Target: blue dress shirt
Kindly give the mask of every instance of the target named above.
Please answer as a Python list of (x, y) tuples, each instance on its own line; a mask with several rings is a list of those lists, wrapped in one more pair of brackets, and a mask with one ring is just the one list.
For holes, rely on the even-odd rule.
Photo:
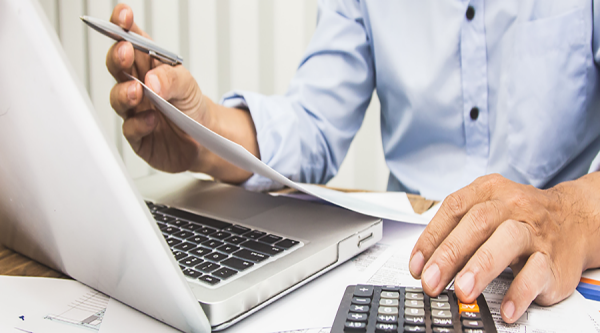
[[(285, 96), (266, 96), (251, 92), (237, 91), (226, 95), (222, 102), (226, 105), (247, 107), (253, 116), (262, 161), (293, 180), (312, 183), (324, 183), (335, 175), (363, 118), (375, 88), (381, 102), (382, 141), (387, 164), (391, 172), (389, 188), (416, 193), (432, 198), (441, 198), (486, 174), (497, 173), (517, 182), (545, 187), (584, 175), (600, 149), (600, 92), (599, 88), (600, 0), (429, 0), (407, 1), (360, 0), (324, 0), (320, 2), (317, 29)], [(260, 190), (277, 187), (273, 182), (255, 174), (244, 184), (248, 188)]]

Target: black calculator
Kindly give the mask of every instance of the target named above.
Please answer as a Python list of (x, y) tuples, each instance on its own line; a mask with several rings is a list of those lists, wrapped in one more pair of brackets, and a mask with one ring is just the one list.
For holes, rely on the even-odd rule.
[(452, 290), (445, 290), (437, 297), (433, 298), (425, 294), (421, 288), (414, 288), (394, 286), (354, 285), (347, 287), (332, 326), (332, 333), (354, 332), (383, 333), (425, 332), (430, 333), (497, 333), (495, 325), (484, 296), (480, 295), (474, 303), (467, 304), (460, 302)]

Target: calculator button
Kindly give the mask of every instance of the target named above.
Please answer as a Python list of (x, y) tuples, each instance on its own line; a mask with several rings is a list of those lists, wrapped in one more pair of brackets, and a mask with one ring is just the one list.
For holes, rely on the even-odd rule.
[(347, 316), (347, 319), (353, 321), (367, 321), (368, 317), (368, 314), (364, 313), (354, 313), (350, 312)]
[(396, 324), (382, 323), (377, 323), (375, 327), (376, 328), (376, 332), (397, 332), (397, 330), (398, 326)]
[(371, 299), (370, 298), (360, 297), (353, 297), (352, 299), (352, 303), (354, 304), (363, 305), (367, 305), (371, 303)]
[(465, 333), (484, 333), (486, 332), (482, 329), (468, 329), (466, 328), (462, 331)]
[(472, 303), (463, 303), (459, 301), (458, 300), (459, 313), (466, 312), (464, 311), (473, 312), (479, 312), (479, 308), (476, 301)]
[(386, 292), (381, 292), (381, 298), (395, 299), (399, 299), (400, 298), (400, 294), (397, 292), (392, 292), (384, 291)]
[(378, 309), (378, 314), (391, 315), (398, 315), (398, 308), (396, 307), (388, 307), (380, 306)]
[(463, 329), (464, 328), (481, 329), (484, 327), (482, 321), (476, 320), (462, 320)]
[(369, 306), (367, 305), (356, 305), (354, 304), (350, 306), (350, 311), (353, 312), (358, 312), (365, 313), (369, 311)]
[(449, 299), (448, 295), (441, 294), (437, 296), (439, 297), (431, 298), (430, 297), (431, 302), (448, 302), (449, 300)]
[(354, 292), (354, 296), (363, 297), (371, 297), (373, 294), (373, 286), (357, 285), (355, 288)]
[(426, 332), (426, 331), (425, 327), (421, 326), (405, 326), (404, 328), (404, 332)]
[(450, 304), (447, 302), (431, 302), (431, 307), (432, 309), (441, 310), (450, 310)]
[(405, 324), (415, 326), (415, 325), (420, 326), (425, 325), (425, 318), (422, 316), (405, 316), (404, 321)]
[(377, 317), (377, 322), (386, 323), (397, 323), (398, 319), (398, 316), (394, 315), (389, 315), (379, 314)]
[(406, 293), (406, 299), (415, 300), (421, 300), (421, 302), (424, 298), (423, 294), (421, 293)]
[(481, 319), (480, 313), (478, 312), (468, 312), (466, 311), (461, 313), (461, 319), (473, 320), (476, 319)]
[(432, 324), (433, 326), (444, 327), (453, 327), (453, 323), (452, 319), (448, 318), (434, 318), (436, 317), (432, 318)]
[(423, 293), (423, 292), (422, 288), (412, 287), (406, 287), (405, 290), (405, 292), (410, 293)]
[(424, 303), (423, 301), (413, 300), (406, 300), (405, 303), (405, 307), (416, 308), (424, 308)]
[(366, 323), (362, 322), (346, 321), (345, 326), (344, 324), (345, 328), (344, 331), (365, 331), (366, 329)]
[(405, 316), (410, 316), (423, 317), (425, 316), (425, 312), (424, 309), (412, 308), (406, 308), (405, 311)]
[(381, 299), (379, 304), (383, 306), (387, 306), (396, 307), (399, 305), (399, 301), (396, 299), (389, 299), (383, 298)]
[(453, 328), (439, 327), (434, 327), (433, 330), (434, 333), (453, 333), (455, 332)]
[(385, 285), (387, 286), (382, 286), (382, 290), (384, 291), (397, 292), (401, 289), (400, 288), (399, 286)]
[(432, 310), (431, 313), (432, 317), (437, 318), (445, 319), (450, 318), (452, 318), (452, 315), (450, 311), (446, 310)]

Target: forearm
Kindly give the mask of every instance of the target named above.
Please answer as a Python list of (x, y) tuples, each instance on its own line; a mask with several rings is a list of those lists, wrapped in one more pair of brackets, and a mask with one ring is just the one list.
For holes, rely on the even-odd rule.
[[(206, 109), (205, 118), (199, 121), (214, 132), (240, 145), (260, 159), (260, 156), (254, 123), (249, 112), (241, 109), (226, 107), (216, 103), (205, 96), (203, 103), (206, 103)], [(253, 174), (228, 162), (206, 148), (201, 147), (197, 161), (190, 169), (190, 171), (205, 173), (225, 182), (234, 183), (242, 183)]]

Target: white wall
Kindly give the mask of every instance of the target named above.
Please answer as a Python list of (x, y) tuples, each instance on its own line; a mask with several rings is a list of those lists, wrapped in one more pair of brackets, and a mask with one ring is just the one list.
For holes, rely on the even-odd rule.
[[(124, 0), (133, 8), (135, 21), (159, 44), (183, 56), (185, 65), (199, 83), (204, 93), (217, 102), (223, 94), (233, 89), (246, 89), (268, 94), (281, 94), (285, 92), (316, 26), (317, 0)], [(89, 29), (79, 20), (79, 16), (86, 15), (108, 19), (117, 0), (39, 0), (53, 25), (73, 66), (87, 89), (112, 144), (117, 146), (132, 177), (141, 177), (153, 172), (145, 163), (135, 155), (121, 133), (121, 119), (112, 111), (109, 101), (109, 93), (114, 81), (104, 66), (106, 53), (113, 41)], [(379, 128), (379, 103), (375, 97), (369, 108), (362, 128), (354, 141), (338, 175), (329, 184), (338, 187), (384, 190), (387, 182), (388, 170), (384, 163)]]

